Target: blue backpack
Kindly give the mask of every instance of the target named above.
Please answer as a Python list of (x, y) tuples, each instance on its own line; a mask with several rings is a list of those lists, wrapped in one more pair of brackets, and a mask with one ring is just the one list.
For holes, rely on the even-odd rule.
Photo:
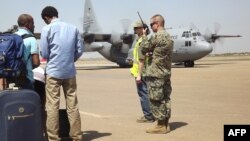
[(0, 77), (2, 77), (8, 79), (6, 80), (15, 78), (18, 82), (19, 77), (22, 75), (22, 76), (26, 76), (26, 64), (23, 59), (23, 58), (25, 47), (23, 43), (23, 39), (26, 38), (30, 37), (34, 37), (34, 36), (29, 34), (25, 34), (22, 36), (20, 36), (16, 34), (10, 33), (3, 33), (5, 34), (0, 34)]

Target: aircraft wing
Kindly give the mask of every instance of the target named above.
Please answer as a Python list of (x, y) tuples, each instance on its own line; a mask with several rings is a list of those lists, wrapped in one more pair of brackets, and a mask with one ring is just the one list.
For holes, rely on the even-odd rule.
[(243, 37), (240, 35), (224, 35), (213, 34), (209, 35), (206, 35), (204, 36), (207, 41), (210, 42), (214, 43), (215, 41), (221, 38), (232, 38)]
[(88, 43), (101, 41), (102, 42), (110, 42), (111, 38), (111, 34), (106, 34), (92, 33), (84, 33), (83, 32), (82, 37), (84, 40), (84, 41)]
[[(86, 34), (82, 34), (82, 36), (85, 42), (86, 41), (90, 40), (95, 41), (100, 41), (104, 42), (105, 41), (109, 42), (111, 39), (111, 34), (100, 34), (92, 33), (88, 33)], [(35, 39), (40, 39), (41, 37), (41, 33), (34, 33), (34, 36), (37, 38)]]
[(212, 34), (212, 38), (216, 39), (215, 40), (219, 38), (230, 38), (239, 37), (243, 37), (240, 35), (218, 35), (214, 34), (213, 36)]

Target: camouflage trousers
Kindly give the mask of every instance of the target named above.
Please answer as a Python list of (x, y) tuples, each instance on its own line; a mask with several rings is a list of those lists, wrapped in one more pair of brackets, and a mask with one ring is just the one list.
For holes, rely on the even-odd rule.
[(149, 98), (150, 102), (150, 107), (152, 111), (152, 113), (156, 120), (165, 120), (166, 118), (170, 118), (171, 114), (171, 101), (170, 97), (172, 90), (171, 83), (170, 79), (166, 79), (154, 77), (146, 77), (146, 81), (148, 89)]

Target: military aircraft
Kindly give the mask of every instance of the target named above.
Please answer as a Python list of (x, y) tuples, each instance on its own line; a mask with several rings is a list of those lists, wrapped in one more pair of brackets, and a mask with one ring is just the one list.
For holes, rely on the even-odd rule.
[(121, 35), (115, 34), (106, 34), (100, 33), (100, 29), (93, 9), (92, 4), (90, 0), (85, 0), (84, 15), (83, 20), (84, 18), (83, 26), (84, 32), (82, 36), (84, 40), (85, 46), (85, 52), (91, 52), (96, 51), (100, 53), (103, 57), (111, 61), (116, 63), (121, 67), (128, 67), (132, 65), (127, 62), (127, 60), (132, 51), (132, 46), (134, 39), (134, 35), (132, 34), (127, 34), (129, 25), (130, 25), (129, 21), (124, 20), (126, 21), (122, 22), (127, 25), (124, 25), (125, 32)]
[[(131, 24), (128, 20), (124, 19), (123, 21), (124, 33), (118, 35), (113, 33), (109, 34), (105, 34), (100, 32), (100, 27), (98, 24), (92, 4), (90, 0), (85, 0), (84, 14), (83, 21), (83, 26), (84, 32), (83, 30), (82, 36), (85, 46), (85, 52), (98, 52), (105, 58), (110, 61), (117, 63), (121, 67), (130, 67), (131, 65), (128, 60), (132, 60), (132, 55), (133, 45), (135, 42), (136, 36), (133, 34), (128, 34), (128, 29)], [(213, 48), (212, 46), (217, 40), (221, 38), (236, 37), (242, 37), (239, 35), (217, 35), (218, 27), (214, 34), (210, 32), (205, 34), (201, 34), (197, 28), (193, 26), (189, 28), (168, 28), (167, 30), (170, 34), (174, 42), (172, 63), (184, 63), (184, 67), (194, 67), (194, 61), (200, 59), (205, 56), (212, 52)], [(40, 33), (35, 33), (35, 36), (40, 40)]]
[[(85, 0), (84, 17), (84, 31), (83, 35), (84, 41), (86, 45), (86, 51), (95, 51), (99, 52), (102, 56), (111, 61), (116, 63), (122, 67), (126, 67), (130, 66), (127, 60), (131, 59), (134, 41), (136, 37), (132, 34), (128, 34), (126, 33), (128, 29), (125, 29), (125, 33), (121, 34), (120, 38), (117, 38), (117, 35), (97, 33), (99, 28), (95, 15), (92, 5), (90, 0)], [(205, 56), (212, 52), (213, 49), (212, 44), (216, 42), (219, 38), (238, 37), (242, 37), (239, 35), (219, 35), (215, 32), (216, 33), (207, 33), (202, 35), (197, 28), (193, 26), (194, 27), (188, 28), (168, 28), (167, 30), (170, 34), (174, 42), (173, 57), (172, 61), (175, 63), (184, 63), (184, 67), (194, 67), (194, 61), (200, 59)]]

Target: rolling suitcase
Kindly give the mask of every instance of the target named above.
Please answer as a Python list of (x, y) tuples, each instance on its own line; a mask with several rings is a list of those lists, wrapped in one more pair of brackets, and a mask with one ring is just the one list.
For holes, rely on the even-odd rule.
[(41, 114), (41, 107), (40, 98), (36, 92), (30, 90), (22, 89), (20, 90), (6, 90), (0, 91), (0, 141), (44, 141), (43, 134)]

